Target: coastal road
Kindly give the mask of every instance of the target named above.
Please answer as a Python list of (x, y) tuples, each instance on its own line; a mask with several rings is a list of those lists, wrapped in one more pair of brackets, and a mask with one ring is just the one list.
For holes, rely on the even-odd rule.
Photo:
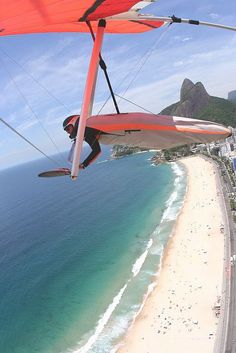
[[(231, 281), (230, 296), (229, 315), (228, 320), (228, 327), (226, 341), (226, 346), (225, 353), (236, 353), (236, 264), (235, 264), (230, 267), (230, 277)], [(231, 255), (236, 254), (236, 235), (235, 226), (232, 219), (232, 213), (230, 219), (229, 218), (230, 228), (230, 233), (231, 251)]]
[(215, 166), (216, 174), (217, 188), (219, 193), (223, 219), (222, 219), (224, 226), (224, 262), (223, 281), (222, 286), (221, 309), (220, 317), (219, 319), (217, 333), (214, 348), (214, 353), (225, 353), (226, 348), (226, 344), (228, 332), (229, 307), (230, 299), (230, 272), (229, 274), (230, 265), (229, 267), (231, 250), (230, 237), (229, 212), (228, 201), (228, 185), (226, 185), (225, 174), (226, 173), (222, 173), (222, 164), (219, 164), (219, 160), (218, 163), (212, 162)]
[[(230, 263), (230, 256), (236, 253), (236, 229), (229, 203), (229, 195), (234, 191), (227, 171), (222, 162), (221, 165), (221, 171), (223, 175), (221, 182), (224, 187), (222, 191), (223, 191), (228, 221), (228, 227), (227, 231), (229, 238), (229, 252), (226, 259), (226, 271), (225, 275), (226, 282), (229, 282), (230, 288), (230, 292), (226, 294), (225, 300), (228, 301), (229, 300), (228, 312), (223, 314), (226, 316), (226, 321), (223, 323), (227, 324), (227, 328), (223, 330), (226, 334), (226, 337), (222, 337), (221, 343), (225, 342), (223, 350), (219, 350), (219, 353), (236, 353), (236, 263), (232, 265)], [(222, 347), (222, 344), (218, 346)]]
[(216, 169), (218, 169), (217, 185), (221, 196), (222, 209), (224, 216), (223, 218), (225, 238), (224, 263), (224, 271), (222, 291), (221, 312), (217, 333), (214, 349), (214, 353), (236, 353), (236, 264), (231, 267), (230, 258), (233, 254), (236, 254), (236, 228), (233, 220), (232, 213), (229, 202), (229, 195), (232, 191), (232, 186), (228, 174), (224, 165), (221, 161), (217, 160)]

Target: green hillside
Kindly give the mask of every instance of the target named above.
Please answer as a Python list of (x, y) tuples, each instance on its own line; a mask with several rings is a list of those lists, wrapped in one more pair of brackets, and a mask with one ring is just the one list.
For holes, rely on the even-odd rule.
[[(211, 96), (207, 105), (201, 109), (196, 113), (193, 112), (193, 118), (214, 121), (222, 124), (226, 126), (236, 127), (236, 103), (230, 101), (225, 99)], [(160, 114), (169, 115), (177, 115), (176, 110), (181, 103), (178, 102), (173, 104), (162, 110)], [(183, 114), (178, 114), (181, 115)]]
[(210, 101), (208, 105), (201, 110), (197, 115), (196, 118), (213, 121), (224, 124), (225, 126), (229, 126), (236, 127), (236, 103), (231, 102), (225, 99), (216, 97), (210, 97)]

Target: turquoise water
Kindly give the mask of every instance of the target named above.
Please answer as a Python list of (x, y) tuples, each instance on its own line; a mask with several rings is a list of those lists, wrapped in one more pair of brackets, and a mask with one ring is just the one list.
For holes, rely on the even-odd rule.
[(152, 166), (150, 161), (151, 153), (143, 153), (117, 160), (109, 160), (109, 152), (107, 149), (98, 162), (84, 171), (76, 183), (67, 178), (40, 179), (36, 177), (38, 172), (52, 168), (45, 159), (0, 172), (1, 189), (0, 194), (0, 252), (1, 256), (0, 277), (0, 321), (1, 353), (22, 353), (109, 352), (113, 350), (139, 310), (156, 273), (163, 253), (163, 249), (182, 203), (185, 190), (185, 173), (177, 164), (170, 165)]

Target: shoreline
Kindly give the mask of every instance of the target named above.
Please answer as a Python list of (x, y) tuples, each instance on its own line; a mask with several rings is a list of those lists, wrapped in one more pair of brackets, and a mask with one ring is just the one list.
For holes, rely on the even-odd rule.
[(218, 322), (219, 320), (212, 308), (221, 294), (222, 288), (224, 257), (224, 237), (220, 230), (220, 225), (225, 222), (218, 189), (216, 168), (212, 162), (201, 157), (195, 156), (186, 158), (179, 161), (186, 167), (188, 180), (183, 206), (178, 216), (163, 255), (162, 266), (159, 276), (154, 279), (154, 288), (146, 300), (141, 310), (129, 329), (124, 339), (119, 346), (117, 353), (155, 353), (157, 347), (161, 347), (161, 353), (177, 352), (182, 353), (204, 351), (204, 353), (213, 352)]

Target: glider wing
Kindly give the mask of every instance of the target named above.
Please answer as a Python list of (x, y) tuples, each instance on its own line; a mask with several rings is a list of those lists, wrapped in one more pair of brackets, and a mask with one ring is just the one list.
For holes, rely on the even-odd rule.
[[(106, 30), (107, 33), (129, 33), (144, 32), (162, 26), (165, 22), (161, 20), (157, 21), (146, 19), (138, 20), (137, 15), (138, 7), (133, 6), (139, 4), (139, 0), (124, 0), (120, 1), (114, 0), (62, 0), (58, 1), (52, 0), (37, 0), (32, 1), (26, 0), (0, 0), (0, 36), (22, 34), (37, 33), (60, 32), (90, 32), (86, 22), (89, 21), (94, 31), (96, 32), (99, 19), (106, 19), (108, 16)], [(129, 14), (129, 18), (120, 20), (109, 20), (109, 17), (115, 16), (122, 13)], [(151, 2), (151, 0), (147, 0), (145, 3)]]
[(104, 144), (118, 144), (157, 150), (169, 148), (186, 144), (199, 143), (208, 143), (227, 138), (232, 134), (231, 130), (218, 123), (202, 120), (181, 117), (141, 113), (136, 113), (112, 114), (109, 115), (91, 116), (87, 121), (87, 126), (100, 130), (104, 132), (100, 137), (100, 142)]

